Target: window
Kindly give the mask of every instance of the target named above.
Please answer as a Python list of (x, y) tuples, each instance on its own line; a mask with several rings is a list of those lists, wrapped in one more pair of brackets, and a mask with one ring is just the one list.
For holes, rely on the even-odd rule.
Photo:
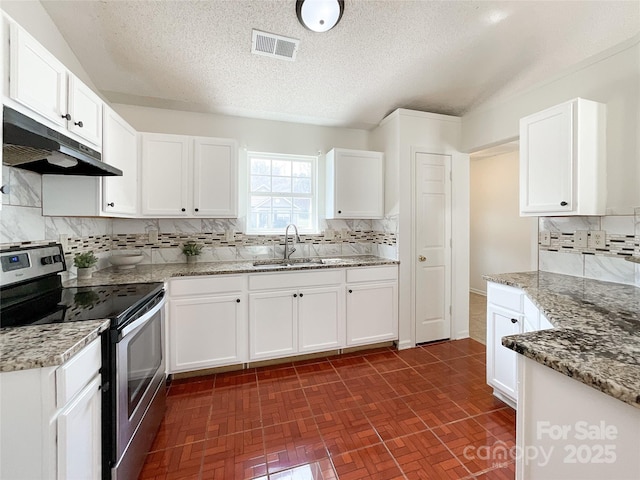
[(316, 172), (317, 164), (317, 157), (248, 152), (249, 172), (249, 193), (247, 227), (248, 233), (282, 233), (288, 224), (292, 223), (296, 225), (300, 232), (315, 233), (317, 228)]

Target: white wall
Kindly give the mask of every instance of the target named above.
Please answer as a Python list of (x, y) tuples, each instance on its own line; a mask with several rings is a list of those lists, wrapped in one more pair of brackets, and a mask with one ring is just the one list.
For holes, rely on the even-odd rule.
[(519, 153), (514, 152), (478, 159), (472, 157), (470, 167), (470, 291), (486, 294), (486, 281), (482, 279), (482, 275), (487, 274), (537, 270), (537, 217), (519, 217)]
[(632, 40), (572, 68), (563, 74), (522, 94), (501, 103), (480, 108), (463, 116), (462, 151), (471, 152), (504, 143), (518, 137), (519, 118), (573, 98), (580, 97), (607, 104), (607, 214), (633, 214), (633, 207), (640, 205), (640, 97), (640, 35)]

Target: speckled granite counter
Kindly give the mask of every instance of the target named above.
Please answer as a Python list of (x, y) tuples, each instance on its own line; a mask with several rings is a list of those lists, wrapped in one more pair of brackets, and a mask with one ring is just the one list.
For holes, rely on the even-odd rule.
[(527, 272), (484, 276), (486, 280), (522, 289), (553, 325), (555, 329), (504, 337), (502, 341), (503, 345), (523, 355), (633, 406), (640, 409), (640, 287), (543, 272)]
[(5, 372), (61, 365), (81, 350), (108, 328), (110, 322), (106, 320), (86, 321), (0, 329), (0, 372)]
[(360, 267), (398, 264), (397, 261), (374, 256), (364, 256), (338, 257), (324, 260), (325, 263), (285, 266), (278, 267), (274, 266), (266, 270), (254, 266), (251, 260), (222, 262), (187, 264), (171, 264), (137, 265), (134, 269), (126, 270), (118, 270), (112, 267), (95, 272), (91, 278), (82, 280), (72, 279), (64, 282), (64, 287), (130, 283), (164, 282), (173, 277), (196, 276), (227, 274), (258, 273), (266, 273), (334, 268)]

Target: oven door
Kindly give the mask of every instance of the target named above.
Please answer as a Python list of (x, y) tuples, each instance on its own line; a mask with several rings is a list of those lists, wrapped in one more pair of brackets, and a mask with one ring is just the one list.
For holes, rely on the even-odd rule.
[(116, 392), (116, 462), (111, 478), (132, 478), (132, 474), (136, 476), (156, 433), (164, 412), (166, 380), (163, 349), (164, 325), (164, 297), (154, 299), (156, 304), (138, 318), (133, 319), (125, 325), (118, 329), (118, 339), (115, 350)]

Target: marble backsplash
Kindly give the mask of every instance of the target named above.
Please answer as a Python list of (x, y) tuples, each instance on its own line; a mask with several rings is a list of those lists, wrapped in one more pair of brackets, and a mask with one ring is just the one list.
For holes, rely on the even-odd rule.
[[(640, 286), (640, 265), (624, 260), (630, 256), (640, 257), (640, 208), (635, 208), (635, 215), (593, 217), (589, 216), (577, 217), (539, 217), (539, 232), (550, 231), (551, 244), (547, 246), (539, 244), (539, 270), (556, 273)], [(575, 246), (574, 233), (581, 230), (588, 232), (602, 230), (606, 232), (605, 248), (581, 247)]]
[[(81, 217), (46, 217), (42, 215), (41, 175), (24, 170), (3, 166), (3, 184), (9, 186), (2, 198), (3, 207), (0, 213), (0, 249), (19, 245), (58, 242), (63, 244), (70, 273), (75, 274), (72, 258), (75, 253), (92, 250), (98, 258), (98, 270), (109, 266), (108, 258), (112, 251), (132, 250), (142, 253), (144, 257), (143, 263), (179, 263), (185, 261), (179, 246), (190, 241), (204, 245), (201, 261), (224, 261), (240, 259), (262, 259), (283, 256), (284, 235), (244, 235), (244, 223), (239, 219), (132, 219)], [(397, 260), (397, 218), (390, 217), (382, 220), (321, 220), (321, 234), (302, 235), (293, 256), (323, 256), (376, 255)]]

